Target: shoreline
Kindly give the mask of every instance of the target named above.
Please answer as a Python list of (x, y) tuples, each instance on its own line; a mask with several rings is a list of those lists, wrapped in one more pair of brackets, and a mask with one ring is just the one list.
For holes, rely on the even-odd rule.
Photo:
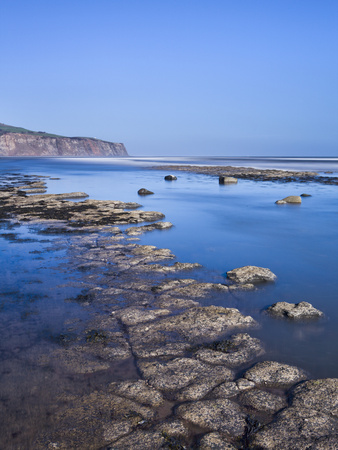
[[(338, 379), (309, 380), (308, 374), (296, 367), (264, 360), (264, 343), (250, 336), (249, 332), (260, 324), (236, 309), (202, 305), (198, 300), (213, 295), (231, 296), (232, 291), (256, 288), (250, 284), (201, 282), (190, 276), (203, 269), (197, 264), (186, 264), (176, 261), (170, 250), (138, 244), (127, 230), (121, 231), (118, 225), (156, 223), (164, 218), (160, 212), (139, 211), (139, 204), (111, 201), (87, 200), (74, 203), (66, 199), (84, 197), (86, 193), (26, 195), (25, 189), (42, 189), (46, 178), (25, 176), (20, 185), (0, 189), (1, 220), (11, 220), (42, 228), (39, 232), (59, 235), (59, 246), (67, 249), (72, 270), (81, 271), (86, 290), (73, 300), (82, 304), (93, 316), (85, 331), (85, 338), (67, 341), (42, 361), (43, 367), (48, 367), (55, 358), (69, 375), (101, 376), (104, 382), (83, 395), (68, 394), (56, 407), (54, 428), (48, 432), (43, 430), (34, 442), (34, 448), (130, 448), (211, 448), (214, 444), (222, 448), (290, 448), (294, 445), (334, 446), (338, 441), (337, 407), (334, 396), (338, 391)], [(130, 368), (131, 380), (108, 382), (111, 365), (126, 363)]]

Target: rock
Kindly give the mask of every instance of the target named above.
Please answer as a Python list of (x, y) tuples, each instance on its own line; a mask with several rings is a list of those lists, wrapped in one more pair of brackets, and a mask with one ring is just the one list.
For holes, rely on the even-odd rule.
[(259, 411), (264, 411), (274, 413), (288, 406), (287, 402), (285, 397), (269, 392), (257, 389), (252, 389), (243, 392), (239, 397), (240, 404), (250, 407)]
[(278, 317), (285, 317), (291, 319), (297, 320), (318, 318), (323, 316), (324, 314), (320, 311), (307, 302), (301, 302), (296, 304), (292, 303), (284, 302), (277, 302), (270, 306), (266, 311), (269, 314)]
[(305, 193), (301, 194), (301, 197), (309, 197), (313, 196), (310, 194)]
[(234, 184), (238, 183), (238, 179), (236, 178), (222, 175), (220, 176), (219, 177), (219, 184)]
[(109, 385), (109, 389), (113, 394), (133, 400), (139, 402), (137, 403), (148, 405), (153, 407), (157, 407), (163, 403), (164, 399), (161, 393), (151, 386), (144, 380), (140, 380), (136, 381), (114, 382)]
[(143, 188), (142, 188), (138, 190), (138, 194), (142, 196), (149, 195), (151, 195), (155, 193), (147, 189)]
[(217, 432), (213, 432), (205, 435), (203, 437), (200, 441), (199, 450), (236, 450), (236, 447), (235, 447), (219, 433)]
[(166, 309), (150, 309), (131, 307), (129, 308), (125, 308), (119, 311), (116, 311), (112, 313), (113, 316), (119, 318), (124, 325), (134, 325), (147, 322), (153, 321), (163, 316), (170, 314), (170, 310)]
[(292, 392), (292, 400), (291, 402), (292, 406), (299, 408), (308, 408), (331, 415), (338, 418), (338, 378), (329, 378), (327, 379), (320, 379), (307, 381), (295, 387)]
[(113, 446), (109, 446), (106, 448), (110, 448), (113, 450), (133, 450), (137, 449), (148, 450), (158, 450), (163, 449), (166, 442), (166, 440), (162, 433), (158, 431), (144, 430), (136, 430), (128, 435), (116, 441), (114, 441)]
[(199, 359), (210, 364), (223, 365), (230, 367), (236, 367), (248, 362), (256, 357), (265, 353), (260, 341), (258, 339), (250, 337), (247, 333), (240, 333), (231, 336), (229, 339), (222, 341), (218, 341), (204, 346), (196, 352), (195, 356)]
[(200, 427), (219, 432), (223, 432), (233, 437), (240, 437), (244, 434), (246, 422), (245, 419), (245, 415), (237, 404), (227, 399), (217, 399), (215, 400), (207, 400), (184, 404), (178, 407), (177, 412), (178, 416)]
[(181, 401), (192, 400), (198, 400), (202, 398), (216, 386), (222, 382), (232, 380), (234, 376), (233, 372), (225, 367), (213, 367), (206, 364), (193, 358), (177, 358), (168, 362), (139, 362), (139, 367), (142, 374), (149, 384), (156, 389), (163, 391), (176, 399)]
[(236, 283), (243, 284), (252, 283), (269, 282), (273, 282), (278, 277), (268, 269), (254, 266), (243, 266), (245, 267), (237, 268), (227, 272), (227, 277), (232, 281)]
[(145, 232), (156, 230), (168, 229), (172, 227), (173, 225), (172, 223), (168, 222), (156, 222), (156, 223), (143, 226), (135, 227), (131, 227), (126, 229), (125, 232), (127, 235), (139, 235)]
[(254, 382), (257, 386), (274, 387), (281, 387), (290, 386), (300, 381), (306, 380), (307, 376), (305, 372), (297, 367), (272, 361), (264, 361), (256, 364), (243, 375), (247, 380)]
[(284, 204), (288, 203), (293, 204), (300, 204), (302, 201), (300, 196), (288, 196), (280, 200), (278, 200), (274, 203), (279, 204)]
[(170, 181), (177, 180), (177, 177), (173, 175), (166, 175), (164, 178), (165, 180)]
[(318, 449), (334, 449), (338, 448), (338, 423), (337, 419), (328, 414), (324, 414), (309, 408), (303, 408), (289, 407), (278, 413), (274, 421), (260, 429), (253, 438), (249, 448), (257, 448), (269, 450), (281, 449), (285, 450), (304, 449)]

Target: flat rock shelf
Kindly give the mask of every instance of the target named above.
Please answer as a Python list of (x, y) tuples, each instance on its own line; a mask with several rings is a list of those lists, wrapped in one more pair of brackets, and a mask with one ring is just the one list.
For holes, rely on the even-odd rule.
[[(311, 380), (301, 368), (269, 360), (264, 348), (264, 343), (249, 334), (260, 326), (257, 321), (235, 308), (216, 306), (202, 306), (201, 299), (215, 294), (229, 298), (238, 290), (249, 288), (241, 279), (228, 280), (224, 283), (202, 281), (198, 273), (204, 270), (198, 263), (177, 262), (170, 249), (161, 249), (151, 245), (141, 245), (134, 236), (150, 231), (170, 228), (173, 224), (163, 221), (164, 214), (154, 211), (142, 211), (138, 203), (104, 200), (85, 199), (86, 193), (41, 194), (46, 184), (40, 176), (12, 174), (8, 183), (3, 178), (0, 191), (0, 221), (10, 229), (26, 224), (42, 236), (55, 236), (52, 246), (66, 253), (63, 270), (77, 275), (76, 286), (81, 286), (80, 293), (63, 301), (76, 303), (87, 312), (86, 321), (81, 323), (67, 322), (63, 333), (53, 337), (53, 345), (43, 351), (39, 340), (34, 341), (28, 351), (30, 363), (57, 384), (55, 394), (48, 404), (31, 410), (29, 405), (14, 408), (9, 393), (1, 399), (0, 405), (3, 419), (0, 446), (4, 448), (67, 449), (191, 449), (221, 448), (248, 449), (338, 448), (338, 379)], [(68, 386), (56, 383), (61, 374), (66, 374)], [(38, 389), (29, 392), (33, 404), (39, 396)], [(119, 379), (113, 373), (120, 371)]]

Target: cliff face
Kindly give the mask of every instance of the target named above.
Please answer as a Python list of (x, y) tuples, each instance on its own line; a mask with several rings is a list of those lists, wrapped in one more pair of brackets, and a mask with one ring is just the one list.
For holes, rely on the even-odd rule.
[(113, 143), (90, 138), (83, 138), (53, 137), (30, 134), (9, 132), (0, 135), (0, 156), (32, 156), (41, 157), (48, 156), (71, 157), (108, 157), (129, 156), (123, 143)]

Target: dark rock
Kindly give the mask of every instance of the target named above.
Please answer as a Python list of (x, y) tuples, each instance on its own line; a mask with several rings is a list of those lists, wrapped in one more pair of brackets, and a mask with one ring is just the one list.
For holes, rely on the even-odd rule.
[(163, 178), (168, 181), (172, 181), (177, 180), (177, 177), (173, 175), (167, 175)]
[(305, 193), (301, 194), (301, 197), (309, 197), (313, 196), (310, 194)]
[(238, 179), (236, 178), (222, 175), (220, 176), (219, 177), (219, 184), (234, 184), (238, 183)]
[(138, 190), (138, 194), (142, 196), (154, 194), (155, 193), (151, 191), (144, 188), (142, 188)]

